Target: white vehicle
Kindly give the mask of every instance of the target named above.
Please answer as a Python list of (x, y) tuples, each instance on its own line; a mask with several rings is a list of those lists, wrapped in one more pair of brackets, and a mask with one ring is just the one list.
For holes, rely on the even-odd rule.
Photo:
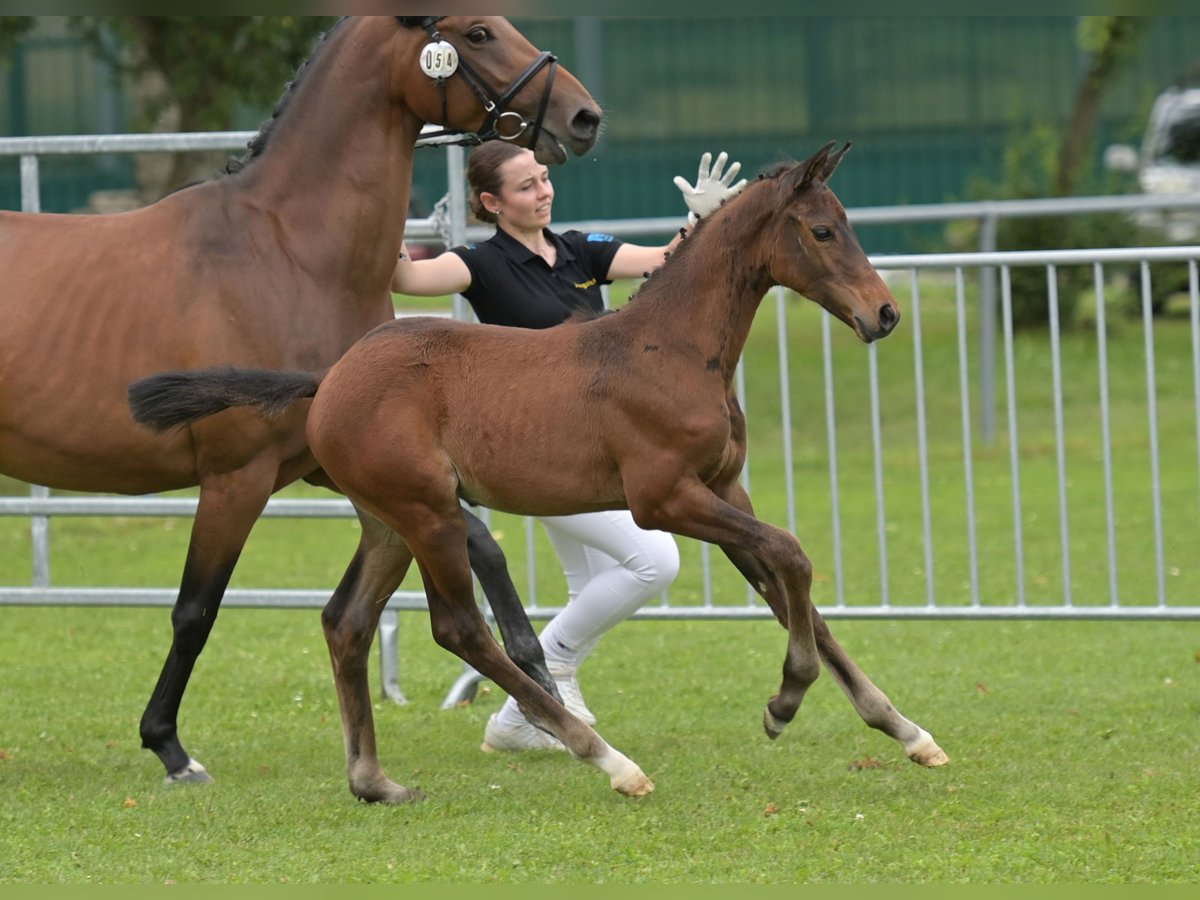
[[(1140, 189), (1147, 194), (1177, 194), (1200, 193), (1200, 87), (1170, 88), (1158, 96), (1152, 108), (1140, 151), (1128, 145), (1114, 145), (1107, 148), (1104, 156), (1106, 167), (1113, 171), (1136, 172)], [(1136, 216), (1139, 224), (1159, 231), (1167, 243), (1191, 243), (1200, 239), (1200, 208), (1149, 212)]]

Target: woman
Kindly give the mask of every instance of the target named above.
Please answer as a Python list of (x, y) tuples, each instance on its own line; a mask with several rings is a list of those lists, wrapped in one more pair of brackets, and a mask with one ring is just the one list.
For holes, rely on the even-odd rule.
[[(529, 150), (498, 140), (476, 148), (469, 158), (467, 170), (472, 211), (479, 220), (497, 224), (496, 234), (486, 242), (456, 247), (432, 259), (413, 261), (403, 248), (390, 285), (396, 293), (419, 296), (464, 295), (483, 323), (545, 329), (562, 323), (578, 309), (603, 310), (601, 286), (619, 278), (640, 277), (660, 266), (687, 229), (663, 247), (628, 244), (608, 234), (550, 231), (554, 191), (548, 171)], [(548, 669), (568, 710), (591, 725), (596, 722), (580, 691), (576, 673), (603, 634), (667, 588), (679, 570), (678, 550), (670, 533), (639, 529), (628, 510), (621, 510), (539, 518), (564, 568), (568, 586), (568, 604), (540, 633)], [(730, 183), (741, 167), (735, 161), (725, 173), (726, 154), (720, 154), (712, 167), (707, 152), (702, 158), (696, 186), (679, 177), (675, 179), (689, 208), (689, 226), (743, 188), (746, 182)], [(565, 749), (557, 739), (528, 723), (511, 697), (487, 722), (482, 750)]]

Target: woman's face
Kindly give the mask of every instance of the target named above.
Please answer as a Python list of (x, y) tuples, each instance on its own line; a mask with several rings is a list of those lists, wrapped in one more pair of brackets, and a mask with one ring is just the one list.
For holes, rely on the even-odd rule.
[(499, 196), (485, 192), (482, 198), (489, 209), (498, 212), (500, 221), (514, 228), (527, 231), (540, 230), (550, 224), (554, 191), (547, 167), (537, 161), (531, 151), (526, 150), (503, 163), (499, 170), (501, 186)]

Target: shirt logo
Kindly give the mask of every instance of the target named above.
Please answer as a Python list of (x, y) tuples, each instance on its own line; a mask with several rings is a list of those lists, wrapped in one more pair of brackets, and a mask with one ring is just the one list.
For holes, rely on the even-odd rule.
[(602, 242), (606, 243), (614, 241), (614, 235), (603, 233), (589, 233), (585, 239), (589, 242)]
[(575, 283), (574, 287), (581, 290), (585, 290), (597, 285), (597, 279), (593, 278), (581, 283)]

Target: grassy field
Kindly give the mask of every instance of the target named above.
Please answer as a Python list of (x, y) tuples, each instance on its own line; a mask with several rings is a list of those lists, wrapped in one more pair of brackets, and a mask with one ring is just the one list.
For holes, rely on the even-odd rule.
[[(438, 708), (462, 664), (432, 644), (423, 612), (403, 614), (401, 676), (410, 705), (377, 707), (381, 756), (394, 777), (429, 793), (426, 803), (399, 810), (355, 804), (346, 789), (336, 702), (316, 612), (226, 610), (198, 666), (180, 717), (184, 743), (218, 778), (211, 788), (167, 789), (157, 759), (137, 747), (137, 722), (170, 641), (166, 610), (5, 609), (0, 638), (0, 881), (6, 882), (905, 882), (1194, 882), (1200, 875), (1195, 799), (1200, 785), (1200, 625), (1194, 622), (834, 622), (835, 633), (902, 711), (929, 729), (953, 758), (949, 768), (927, 772), (909, 763), (893, 742), (865, 728), (828, 677), (818, 681), (793, 727), (774, 743), (760, 731), (761, 707), (777, 685), (785, 635), (771, 622), (630, 622), (609, 638), (585, 671), (583, 685), (607, 738), (638, 761), (659, 787), (642, 802), (619, 797), (599, 774), (557, 754), (490, 757), (477, 751), (484, 723), (503, 698), (495, 689), (453, 712)], [(866, 353), (840, 325), (834, 339), (845, 594), (850, 605), (875, 605), (885, 584), (877, 559), (886, 548), (890, 596), (899, 605), (925, 603), (911, 329), (902, 328), (877, 349), (885, 452), (886, 546), (878, 545)], [(937, 601), (960, 604), (969, 600), (954, 324), (950, 296), (935, 283), (921, 295)], [(1168, 601), (1194, 606), (1200, 586), (1197, 457), (1188, 321), (1176, 311), (1156, 323), (1155, 341)], [(1154, 602), (1144, 347), (1138, 323), (1114, 316), (1109, 335), (1121, 601)], [(1027, 592), (1031, 605), (1057, 605), (1064, 591), (1046, 335), (1030, 332), (1015, 344)], [(1108, 602), (1094, 329), (1066, 334), (1063, 354), (1073, 597), (1082, 605)], [(788, 316), (799, 533), (817, 568), (816, 601), (827, 606), (836, 594), (817, 312), (810, 304), (791, 304)], [(55, 584), (161, 586), (177, 584), (186, 544), (186, 520), (62, 519), (52, 523)], [(334, 587), (357, 538), (354, 522), (264, 520), (258, 524), (235, 576), (236, 587)], [(774, 310), (764, 307), (746, 355), (753, 495), (763, 519), (786, 525), (778, 420), (754, 412), (774, 408), (779, 393)], [(1016, 593), (1007, 427), (974, 455), (982, 602), (1008, 605)], [(539, 533), (534, 542), (537, 574), (529, 584), (523, 523), (498, 513), (493, 520), (520, 589), (550, 606), (561, 602), (562, 576)], [(0, 519), (0, 583), (29, 583), (28, 522)], [(685, 564), (671, 602), (700, 600), (699, 548), (681, 541)], [(713, 584), (720, 603), (745, 603), (745, 586), (716, 553)], [(913, 298), (895, 287), (911, 324)]]
[(776, 684), (784, 632), (767, 622), (630, 622), (613, 635), (589, 665), (583, 683), (606, 738), (638, 761), (658, 785), (655, 794), (634, 802), (609, 790), (605, 777), (561, 754), (485, 755), (478, 751), (485, 719), (503, 700), (495, 689), (457, 710), (438, 709), (459, 664), (431, 643), (423, 613), (403, 613), (402, 644), (407, 707), (380, 701), (376, 713), (382, 759), (394, 778), (428, 793), (426, 802), (402, 809), (357, 804), (346, 790), (338, 715), (316, 613), (230, 609), (223, 613), (183, 708), (183, 739), (218, 779), (211, 787), (165, 788), (157, 759), (137, 748), (136, 723), (167, 639), (166, 615), (159, 610), (9, 610), (0, 636), (4, 723), (0, 751), (0, 879), (9, 883), (333, 882), (1189, 883), (1200, 877), (1195, 800), (1200, 784), (1199, 632), (1194, 624), (1066, 622), (839, 622), (834, 631), (902, 710), (931, 730), (953, 759), (943, 770), (924, 770), (907, 761), (894, 742), (864, 727), (828, 677), (818, 680), (793, 726), (773, 743), (760, 730), (761, 707)]

